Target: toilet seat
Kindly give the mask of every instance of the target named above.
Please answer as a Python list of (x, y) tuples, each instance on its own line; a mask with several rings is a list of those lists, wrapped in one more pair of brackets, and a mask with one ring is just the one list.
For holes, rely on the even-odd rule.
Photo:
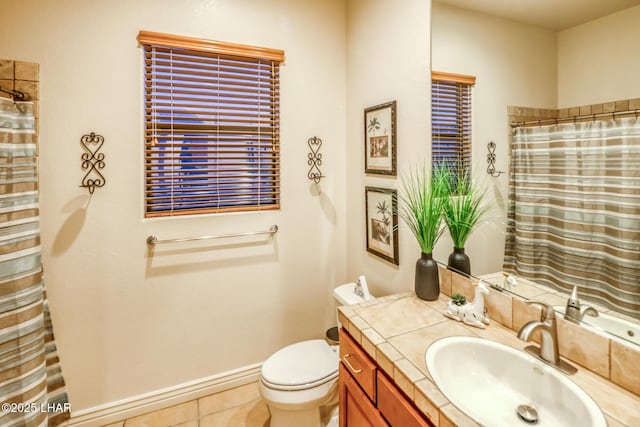
[(262, 376), (261, 381), (266, 387), (276, 390), (288, 391), (305, 390), (313, 388), (319, 386), (336, 379), (338, 376), (337, 370), (335, 373), (318, 381), (295, 385), (285, 385), (272, 383), (268, 381)]
[(263, 365), (261, 375), (261, 381), (266, 387), (277, 390), (291, 391), (296, 390), (304, 390), (319, 386), (336, 379), (338, 375), (338, 367), (339, 359), (336, 351), (322, 339), (305, 341), (290, 345), (280, 350), (267, 359)]

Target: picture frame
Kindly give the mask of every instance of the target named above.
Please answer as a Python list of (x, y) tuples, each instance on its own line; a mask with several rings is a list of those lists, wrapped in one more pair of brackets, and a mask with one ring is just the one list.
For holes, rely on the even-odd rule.
[(396, 265), (399, 265), (398, 240), (397, 191), (392, 189), (366, 186), (365, 189), (365, 211), (366, 233), (366, 247), (367, 251), (379, 257)]
[(370, 174), (374, 174), (396, 176), (396, 166), (397, 162), (396, 157), (397, 148), (396, 133), (396, 100), (364, 109), (365, 160), (365, 173)]

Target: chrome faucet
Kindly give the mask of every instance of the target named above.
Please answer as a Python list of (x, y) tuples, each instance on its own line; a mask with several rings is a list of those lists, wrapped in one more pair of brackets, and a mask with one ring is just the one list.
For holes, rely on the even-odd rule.
[(578, 298), (577, 291), (577, 286), (574, 286), (572, 293), (568, 299), (566, 304), (564, 317), (565, 319), (576, 323), (583, 320), (585, 315), (589, 315), (595, 317), (599, 316), (598, 311), (594, 307), (590, 306), (586, 306), (582, 307)]
[(589, 305), (583, 306), (571, 306), (571, 308), (568, 304), (565, 310), (564, 319), (577, 323), (583, 320), (585, 315), (588, 315), (594, 317), (599, 317), (599, 312), (595, 308)]
[(552, 307), (546, 304), (535, 301), (526, 301), (528, 304), (541, 306), (542, 312), (540, 321), (530, 321), (522, 327), (518, 334), (518, 338), (524, 341), (530, 341), (532, 334), (536, 331), (540, 331), (541, 343), (539, 354), (541, 358), (551, 364), (555, 365), (559, 359), (559, 353), (557, 339), (557, 327), (555, 313)]
[(534, 332), (539, 331), (540, 335), (541, 343), (540, 347), (534, 346), (527, 346), (524, 350), (536, 357), (568, 374), (572, 374), (576, 372), (576, 368), (561, 360), (559, 353), (556, 316), (552, 306), (538, 301), (526, 301), (527, 304), (533, 305), (537, 305), (541, 307), (541, 317), (540, 321), (531, 321), (525, 324), (518, 333), (518, 338), (526, 342), (531, 341)]
[(598, 317), (599, 316), (599, 312), (594, 307), (587, 305), (581, 309), (580, 316), (580, 320), (583, 320), (584, 316), (587, 315), (594, 317)]

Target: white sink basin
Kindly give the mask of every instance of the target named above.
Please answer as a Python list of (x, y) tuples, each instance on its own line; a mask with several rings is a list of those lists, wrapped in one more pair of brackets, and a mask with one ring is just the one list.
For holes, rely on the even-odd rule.
[[(432, 377), (444, 395), (457, 407), (477, 422), (486, 426), (502, 426), (515, 427), (533, 425), (540, 427), (580, 426), (607, 427), (606, 421), (599, 407), (584, 391), (558, 370), (541, 362), (529, 354), (489, 340), (471, 337), (448, 337), (435, 342), (426, 350), (426, 364)], [(528, 405), (537, 411), (537, 423), (525, 422), (518, 415), (518, 408), (526, 409), (520, 405)]]

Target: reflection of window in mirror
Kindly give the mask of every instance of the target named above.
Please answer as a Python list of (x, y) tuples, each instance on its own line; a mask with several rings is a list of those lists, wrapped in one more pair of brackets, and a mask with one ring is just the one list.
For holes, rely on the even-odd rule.
[(471, 90), (475, 82), (476, 77), (470, 76), (432, 71), (432, 167), (446, 167), (455, 176), (470, 176), (471, 158)]

